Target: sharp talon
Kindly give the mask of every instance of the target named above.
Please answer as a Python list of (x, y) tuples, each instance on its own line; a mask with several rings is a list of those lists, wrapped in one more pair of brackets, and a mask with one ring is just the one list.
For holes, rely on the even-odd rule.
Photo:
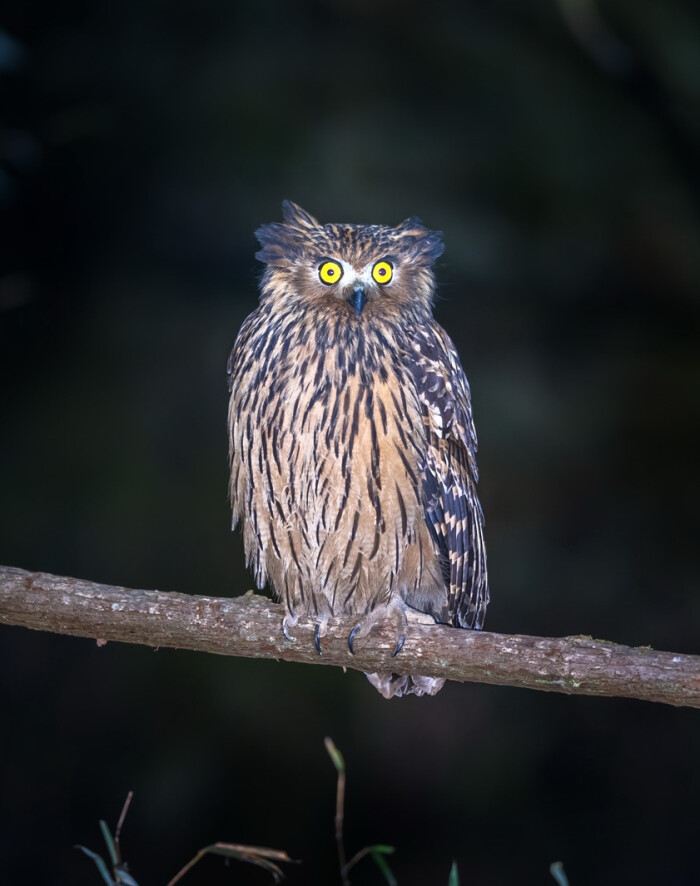
[(315, 627), (314, 636), (314, 643), (317, 651), (320, 656), (322, 653), (320, 638), (320, 625), (317, 623)]
[(355, 638), (361, 626), (358, 623), (351, 631), (348, 637), (348, 647), (351, 654), (355, 654), (354, 644)]
[(406, 637), (404, 634), (399, 640), (393, 653), (391, 657), (396, 657), (402, 650), (405, 643)]
[(289, 634), (287, 626), (285, 622), (283, 622), (282, 625), (282, 632), (286, 639), (291, 642), (295, 642), (295, 638), (293, 637)]

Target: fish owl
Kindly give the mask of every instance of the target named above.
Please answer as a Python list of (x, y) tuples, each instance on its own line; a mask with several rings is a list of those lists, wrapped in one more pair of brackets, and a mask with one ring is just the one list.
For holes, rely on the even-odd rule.
[[(357, 622), (347, 638), (351, 653), (376, 623), (388, 621), (396, 630), (395, 655), (401, 652), (409, 620), (481, 629), (489, 599), (482, 510), (477, 497), (476, 438), (468, 383), (452, 341), (431, 314), (435, 286), (432, 265), (444, 250), (440, 233), (426, 229), (417, 217), (393, 226), (320, 223), (298, 206), (285, 201), (282, 222), (263, 225), (255, 234), (261, 246), (255, 257), (264, 264), (259, 306), (243, 323), (228, 362), (230, 486), (234, 528), (241, 520), (246, 558), (261, 589), (268, 581), (286, 611), (281, 627), (289, 640), (299, 617), (313, 619), (318, 652), (330, 616), (354, 616)], [(388, 663), (386, 672), (366, 675), (384, 697), (438, 692), (444, 680), (392, 674)]]

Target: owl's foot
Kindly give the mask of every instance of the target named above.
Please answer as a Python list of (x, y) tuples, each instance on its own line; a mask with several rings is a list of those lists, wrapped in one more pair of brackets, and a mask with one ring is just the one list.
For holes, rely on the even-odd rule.
[[(355, 655), (355, 639), (362, 630), (363, 634), (364, 623), (359, 623), (352, 629), (348, 638), (348, 647), (351, 654)], [(394, 657), (398, 655), (402, 649), (405, 643), (406, 637), (405, 633), (401, 633), (398, 637), (395, 648), (390, 657)]]
[(298, 622), (298, 616), (287, 613), (283, 619), (282, 624), (282, 633), (287, 640), (294, 643), (297, 639), (289, 633), (289, 628), (295, 626)]
[[(322, 655), (321, 639), (326, 635), (328, 622), (329, 618), (329, 614), (324, 614), (316, 618), (314, 630), (314, 645), (319, 655)], [(296, 638), (290, 632), (290, 628), (294, 628), (297, 624), (299, 620), (299, 615), (287, 613), (283, 619), (281, 627), (284, 637), (290, 642), (296, 642)]]
[(319, 655), (322, 655), (321, 639), (326, 635), (329, 618), (330, 617), (329, 613), (325, 613), (317, 617), (314, 630), (314, 645)]
[(388, 604), (375, 608), (353, 627), (348, 638), (348, 647), (351, 653), (355, 655), (355, 644), (357, 639), (367, 636), (375, 625), (388, 623), (394, 627), (396, 639), (392, 657), (398, 655), (403, 648), (406, 638), (406, 631), (408, 626), (407, 613), (409, 607), (401, 600), (394, 600)]
[(399, 638), (396, 645), (391, 657), (396, 657), (402, 650), (405, 643), (406, 637), (403, 633)]
[(355, 654), (355, 642), (358, 637), (363, 637), (370, 633), (375, 624), (380, 624), (387, 621), (394, 624), (396, 631), (396, 645), (390, 657), (396, 657), (402, 650), (406, 640), (406, 631), (409, 624), (432, 625), (436, 623), (432, 615), (413, 608), (402, 601), (397, 601), (371, 611), (363, 620), (353, 627), (348, 638), (348, 646), (351, 654)]
[(358, 624), (353, 627), (348, 637), (348, 645), (350, 653), (354, 655), (355, 653), (354, 642), (355, 644), (355, 639), (361, 627), (361, 624)]

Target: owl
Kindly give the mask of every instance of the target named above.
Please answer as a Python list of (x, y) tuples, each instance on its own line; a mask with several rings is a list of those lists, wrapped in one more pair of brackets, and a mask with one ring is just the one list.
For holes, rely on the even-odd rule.
[[(400, 654), (409, 621), (449, 624), (464, 628), (481, 629), (489, 599), (483, 513), (477, 495), (476, 439), (469, 386), (452, 341), (431, 315), (435, 284), (432, 266), (443, 251), (441, 233), (427, 230), (417, 217), (395, 226), (320, 223), (297, 205), (285, 201), (282, 222), (264, 225), (255, 233), (261, 247), (255, 257), (264, 264), (258, 307), (243, 323), (228, 361), (230, 486), (234, 528), (242, 521), (245, 554), (260, 589), (268, 583), (286, 611), (281, 627), (288, 641), (300, 616), (315, 623), (314, 641), (319, 654), (329, 618), (345, 614), (357, 620), (347, 639), (351, 653), (376, 623), (389, 624), (397, 639), (393, 656)], [(384, 697), (435, 694), (445, 681), (434, 678), (393, 674), (388, 663), (386, 672), (366, 675)]]

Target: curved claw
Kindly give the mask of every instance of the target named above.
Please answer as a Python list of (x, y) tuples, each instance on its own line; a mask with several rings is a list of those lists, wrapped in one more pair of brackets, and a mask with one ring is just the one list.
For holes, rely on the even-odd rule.
[(357, 634), (360, 629), (361, 625), (357, 624), (351, 631), (348, 637), (348, 647), (351, 654), (355, 655), (354, 642)]
[(391, 657), (396, 657), (402, 650), (406, 640), (406, 636), (402, 635), (399, 639), (397, 643), (396, 647)]
[(314, 635), (314, 643), (317, 651), (319, 655), (322, 655), (321, 641), (320, 634), (320, 624), (317, 623), (315, 626)]
[(286, 621), (282, 621), (282, 632), (284, 636), (287, 640), (291, 642), (295, 642), (295, 638), (290, 635), (287, 626)]

